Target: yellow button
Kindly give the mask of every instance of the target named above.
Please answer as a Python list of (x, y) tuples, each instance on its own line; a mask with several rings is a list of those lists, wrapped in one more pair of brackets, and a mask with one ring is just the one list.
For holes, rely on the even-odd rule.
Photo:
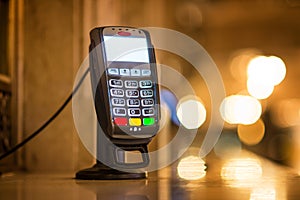
[(141, 126), (141, 119), (139, 118), (130, 118), (129, 121), (129, 125), (132, 126)]

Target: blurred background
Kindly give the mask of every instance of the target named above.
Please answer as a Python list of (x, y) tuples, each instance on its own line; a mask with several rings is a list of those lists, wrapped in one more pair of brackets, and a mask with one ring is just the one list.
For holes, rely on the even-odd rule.
[[(247, 149), (282, 164), (292, 167), (300, 172), (300, 95), (299, 91), (300, 61), (300, 0), (294, 0), (126, 0), (64, 0), (0, 0), (0, 154), (9, 149), (39, 127), (61, 104), (72, 90), (77, 71), (82, 62), (88, 54), (89, 32), (94, 27), (110, 25), (119, 25), (139, 27), (158, 27), (169, 28), (185, 34), (197, 41), (205, 48), (217, 65), (223, 79), (227, 96), (217, 110), (225, 121), (224, 128), (217, 144), (211, 153), (221, 158), (234, 155), (241, 149)], [(29, 171), (75, 171), (92, 165), (94, 159), (82, 144), (76, 132), (72, 116), (72, 109), (70, 105), (44, 132), (15, 154), (1, 161), (0, 169), (4, 171), (15, 169), (25, 169)], [(186, 60), (170, 53), (157, 51), (158, 62), (169, 66), (181, 73), (191, 84), (196, 93), (196, 97), (179, 99), (173, 96), (171, 91), (165, 90), (162, 94), (168, 122), (164, 130), (166, 136), (157, 137), (150, 145), (154, 149), (167, 142), (174, 134), (179, 123), (187, 128), (200, 128), (192, 147), (200, 147), (210, 122), (211, 101), (209, 92), (202, 76), (197, 74)], [(177, 111), (190, 106), (195, 107), (196, 114), (191, 118), (184, 119)], [(180, 88), (181, 83), (179, 79), (173, 83)], [(192, 127), (188, 126), (190, 121), (195, 122)]]

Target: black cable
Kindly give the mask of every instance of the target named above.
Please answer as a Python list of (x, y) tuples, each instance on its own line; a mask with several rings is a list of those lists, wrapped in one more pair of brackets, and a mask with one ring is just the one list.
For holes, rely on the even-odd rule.
[(0, 160), (1, 160), (13, 153), (32, 139), (36, 136), (50, 124), (64, 109), (68, 103), (69, 103), (72, 98), (73, 95), (75, 95), (89, 71), (89, 67), (84, 73), (80, 80), (72, 92), (65, 101), (62, 105), (47, 121), (39, 128), (35, 131), (29, 136), (21, 142), (11, 149), (5, 153), (0, 156)]

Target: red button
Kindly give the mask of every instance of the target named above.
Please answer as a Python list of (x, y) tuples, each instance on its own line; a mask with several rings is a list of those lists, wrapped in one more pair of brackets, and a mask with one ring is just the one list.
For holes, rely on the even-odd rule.
[(120, 31), (119, 30), (118, 35), (123, 36), (130, 36), (132, 34), (130, 32)]
[(127, 126), (127, 118), (121, 117), (117, 117), (119, 118), (115, 118), (114, 121), (116, 125), (121, 126)]

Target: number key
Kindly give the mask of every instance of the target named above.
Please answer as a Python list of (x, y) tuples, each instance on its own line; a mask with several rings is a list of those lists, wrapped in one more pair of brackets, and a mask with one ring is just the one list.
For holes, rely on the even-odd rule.
[(141, 105), (145, 107), (152, 106), (154, 105), (154, 100), (152, 99), (142, 99), (141, 103), (143, 104)]
[(125, 106), (125, 99), (121, 98), (112, 98), (112, 105), (115, 106)]
[(125, 108), (113, 108), (113, 114), (116, 116), (125, 116), (126, 115), (126, 111)]
[(139, 96), (138, 90), (126, 90), (126, 96), (130, 98), (131, 97), (135, 98)]
[(111, 89), (110, 90), (111, 96), (118, 97), (123, 97), (124, 95), (124, 91), (121, 89), (117, 89), (113, 88)]
[(152, 86), (152, 81), (150, 80), (143, 80), (139, 82), (140, 88), (151, 88)]
[(153, 95), (153, 90), (149, 89), (147, 90), (143, 90), (139, 91), (141, 92), (141, 97), (152, 97)]
[(123, 86), (123, 84), (122, 80), (112, 79), (110, 80), (109, 81), (109, 85), (112, 87), (119, 87), (119, 88)]
[(143, 116), (152, 116), (156, 113), (155, 112), (154, 108), (145, 108), (142, 110)]
[(140, 102), (139, 99), (127, 99), (127, 106), (130, 107), (139, 107), (140, 106)]
[(138, 86), (138, 82), (134, 80), (126, 80), (125, 83), (125, 87), (128, 88), (137, 88)]

